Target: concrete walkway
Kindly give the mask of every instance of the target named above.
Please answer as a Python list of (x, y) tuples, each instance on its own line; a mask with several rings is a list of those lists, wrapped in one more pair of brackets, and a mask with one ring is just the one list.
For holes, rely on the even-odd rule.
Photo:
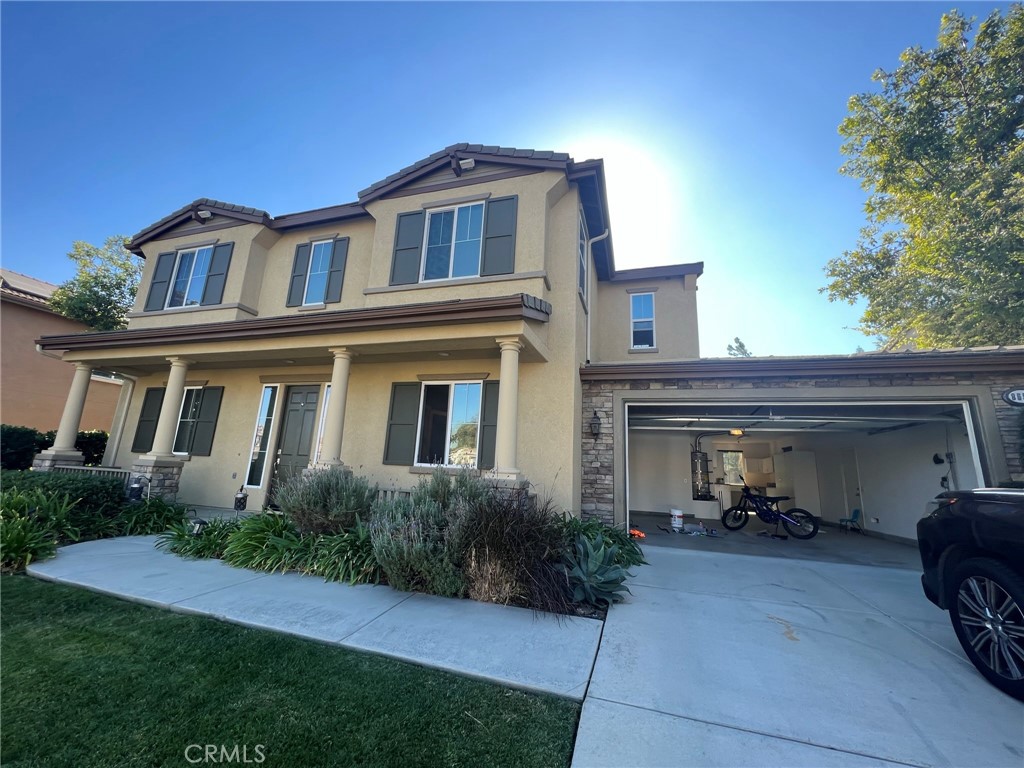
[(602, 625), (598, 620), (549, 616), (525, 609), (400, 592), (384, 586), (348, 586), (296, 574), (266, 574), (228, 566), (217, 560), (188, 560), (154, 549), (156, 537), (130, 537), (82, 543), (61, 548), (55, 558), (29, 566), (28, 573), (34, 577), (81, 587), (165, 609), (214, 617), (225, 621), (290, 634), (458, 673), (513, 687), (582, 700), (597, 651)]
[(901, 764), (916, 766), (1021, 766), (1024, 762), (1024, 706), (989, 685), (962, 654), (946, 615), (922, 596), (918, 572), (905, 569), (644, 546), (650, 566), (635, 569), (631, 598), (610, 610), (589, 690), (583, 707), (573, 761), (574, 768), (601, 766), (856, 766)]

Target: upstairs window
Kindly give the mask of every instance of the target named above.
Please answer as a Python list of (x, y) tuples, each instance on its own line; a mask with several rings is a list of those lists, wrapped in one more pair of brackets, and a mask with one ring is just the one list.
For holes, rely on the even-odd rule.
[(303, 301), (304, 305), (324, 304), (330, 270), (334, 243), (330, 240), (313, 243)]
[(654, 308), (654, 293), (636, 293), (630, 295), (631, 305), (631, 348), (636, 349), (653, 349), (655, 345)]
[(588, 238), (584, 219), (581, 213), (579, 218), (578, 253), (578, 290), (585, 302), (587, 298), (587, 282), (588, 265), (587, 242)]
[(149, 312), (176, 308), (219, 305), (222, 301), (233, 249), (233, 242), (213, 245), (199, 246), (158, 254), (143, 311)]
[(200, 305), (211, 263), (213, 251), (212, 246), (179, 252), (174, 277), (167, 301), (167, 308)]
[(425, 237), (422, 276), (423, 281), (476, 276), (480, 275), (480, 262), (483, 228), (484, 202), (445, 209), (429, 211)]

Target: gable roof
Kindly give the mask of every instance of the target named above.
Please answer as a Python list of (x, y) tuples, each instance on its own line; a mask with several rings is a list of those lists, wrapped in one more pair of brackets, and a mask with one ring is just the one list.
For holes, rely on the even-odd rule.
[(6, 269), (0, 269), (0, 293), (4, 298), (24, 305), (42, 308), (50, 311), (48, 300), (58, 286), (48, 282)]

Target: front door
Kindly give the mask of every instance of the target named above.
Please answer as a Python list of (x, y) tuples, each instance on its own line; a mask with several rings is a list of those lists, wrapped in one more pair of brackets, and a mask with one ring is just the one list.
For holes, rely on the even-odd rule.
[[(317, 411), (320, 389), (318, 385), (288, 387), (285, 402), (284, 418), (280, 434), (273, 482), (272, 486), (296, 476), (309, 466), (312, 447), (317, 425)], [(268, 495), (272, 497), (273, 490)]]

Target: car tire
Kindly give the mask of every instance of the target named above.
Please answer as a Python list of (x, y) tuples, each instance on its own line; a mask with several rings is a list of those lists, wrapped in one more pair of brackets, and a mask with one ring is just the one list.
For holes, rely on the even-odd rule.
[(969, 659), (989, 682), (1016, 699), (1024, 701), (1024, 578), (1001, 562), (988, 558), (972, 558), (957, 565), (947, 583), (946, 599), (952, 624), (959, 641)]

